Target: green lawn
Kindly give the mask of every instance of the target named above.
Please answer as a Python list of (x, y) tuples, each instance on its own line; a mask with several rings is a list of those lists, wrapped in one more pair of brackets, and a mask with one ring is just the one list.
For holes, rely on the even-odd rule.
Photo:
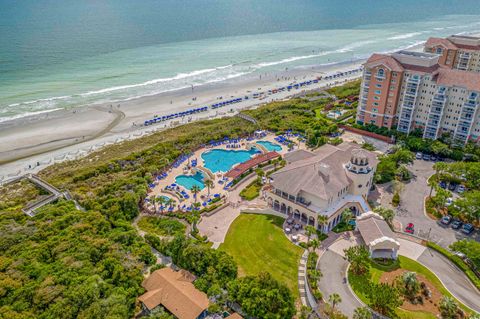
[(282, 229), (283, 219), (279, 217), (267, 215), (247, 214), (241, 214), (231, 225), (224, 242), (219, 249), (223, 250), (230, 254), (239, 265), (239, 275), (253, 275), (263, 271), (267, 271), (271, 273), (274, 278), (287, 285), (291, 290), (294, 295), (298, 297), (297, 274), (299, 261), (304, 250), (291, 243), (285, 236)]
[(157, 235), (162, 236), (172, 236), (177, 234), (181, 234), (185, 233), (185, 229), (186, 229), (185, 225), (180, 222), (179, 221), (160, 217), (147, 216), (141, 218), (138, 222), (138, 227), (142, 230), (148, 233)]
[(257, 182), (257, 180), (255, 180), (243, 189), (240, 193), (240, 195), (243, 199), (248, 200), (252, 200), (259, 196), (262, 185)]
[[(452, 297), (456, 300), (460, 307), (468, 312), (471, 312), (471, 310), (453, 297), (443, 285), (436, 275), (419, 263), (413, 260), (403, 256), (399, 256), (398, 262), (388, 266), (380, 265), (372, 261), (370, 269), (370, 277), (369, 279), (362, 276), (357, 276), (350, 272), (349, 273), (349, 283), (356, 294), (364, 303), (368, 304), (369, 300), (365, 294), (365, 289), (370, 281), (378, 283), (382, 274), (386, 271), (392, 271), (399, 268), (415, 272), (424, 276), (439, 290), (441, 294)], [(397, 313), (401, 319), (425, 318), (426, 319), (435, 318), (434, 314), (423, 312), (413, 312), (401, 309), (397, 309)]]

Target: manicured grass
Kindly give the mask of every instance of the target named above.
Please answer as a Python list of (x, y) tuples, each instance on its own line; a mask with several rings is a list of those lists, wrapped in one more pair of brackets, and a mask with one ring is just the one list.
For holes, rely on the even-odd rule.
[(267, 215), (249, 214), (241, 214), (231, 225), (224, 242), (219, 249), (224, 250), (232, 256), (239, 266), (239, 275), (252, 275), (257, 274), (262, 271), (267, 271), (271, 273), (274, 278), (287, 285), (291, 290), (294, 295), (298, 297), (297, 274), (299, 261), (303, 251), (300, 247), (296, 246), (289, 241), (285, 236), (282, 229), (283, 219), (279, 217)]
[[(435, 287), (442, 295), (454, 298), (462, 309), (468, 312), (471, 312), (471, 310), (453, 297), (450, 293), (443, 285), (436, 275), (424, 266), (413, 260), (403, 256), (399, 256), (398, 262), (387, 266), (372, 262), (370, 269), (370, 277), (354, 275), (350, 270), (349, 273), (349, 282), (354, 292), (364, 303), (369, 304), (368, 296), (367, 298), (365, 291), (370, 282), (379, 283), (382, 274), (387, 271), (392, 271), (400, 268), (409, 271), (415, 272), (422, 275), (435, 286)], [(417, 318), (436, 318), (433, 314), (425, 312), (412, 312), (407, 310), (399, 309), (396, 311), (400, 318), (404, 319)]]
[(139, 228), (144, 231), (151, 234), (155, 234), (161, 236), (172, 236), (177, 234), (181, 234), (185, 233), (185, 229), (186, 229), (185, 225), (180, 222), (179, 221), (160, 217), (146, 216), (148, 217), (143, 217), (139, 220), (138, 225)]
[(243, 199), (248, 200), (252, 200), (259, 196), (260, 195), (260, 191), (262, 186), (255, 180), (243, 189), (240, 193), (240, 195)]

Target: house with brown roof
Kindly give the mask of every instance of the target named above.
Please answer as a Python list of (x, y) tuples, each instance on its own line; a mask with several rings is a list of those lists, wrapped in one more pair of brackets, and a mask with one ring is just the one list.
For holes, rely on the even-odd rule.
[(194, 287), (193, 282), (195, 277), (185, 270), (175, 271), (170, 268), (165, 268), (154, 271), (142, 284), (142, 287), (147, 291), (137, 299), (142, 303), (143, 312), (148, 313), (159, 306), (162, 306), (179, 319), (203, 319), (207, 314), (207, 309), (209, 305), (209, 300), (206, 294), (200, 291)]
[(359, 216), (356, 220), (356, 227), (359, 231), (365, 243), (369, 249), (371, 258), (385, 258), (396, 259), (398, 255), (398, 251), (400, 247), (400, 243), (397, 241), (396, 237), (390, 227), (384, 219), (384, 218), (377, 214), (371, 211)]
[[(375, 153), (362, 149), (357, 144), (344, 143), (337, 146), (328, 144), (322, 146), (314, 152), (299, 150), (289, 153), (285, 157), (287, 165), (270, 176), (271, 189), (267, 196), (267, 202), (274, 210), (313, 226), (324, 232), (328, 232), (340, 222), (342, 213), (346, 209), (350, 209), (356, 216), (369, 210), (366, 198), (372, 185), (373, 176), (378, 162)], [(327, 224), (317, 223), (320, 215), (327, 216)]]

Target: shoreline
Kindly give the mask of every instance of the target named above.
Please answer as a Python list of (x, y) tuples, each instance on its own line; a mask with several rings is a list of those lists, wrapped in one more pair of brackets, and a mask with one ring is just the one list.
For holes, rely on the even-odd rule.
[(149, 126), (143, 126), (144, 121), (150, 119), (155, 115), (164, 115), (218, 102), (220, 95), (224, 99), (248, 95), (258, 92), (263, 92), (293, 83), (313, 79), (317, 77), (359, 68), (365, 60), (358, 60), (325, 65), (304, 67), (262, 75), (262, 79), (249, 76), (227, 80), (219, 83), (210, 83), (194, 88), (183, 89), (112, 104), (91, 106), (42, 114), (38, 116), (16, 119), (0, 127), (0, 183), (27, 173), (34, 173), (54, 163), (76, 158), (97, 150), (104, 146), (185, 124), (198, 120), (216, 118), (235, 115), (240, 110), (255, 107), (276, 100), (283, 100), (304, 91), (313, 91), (359, 77), (361, 72), (328, 81), (323, 80), (316, 84), (295, 90), (281, 92), (274, 95), (267, 95), (263, 100), (255, 99), (244, 100), (240, 103), (183, 118)]

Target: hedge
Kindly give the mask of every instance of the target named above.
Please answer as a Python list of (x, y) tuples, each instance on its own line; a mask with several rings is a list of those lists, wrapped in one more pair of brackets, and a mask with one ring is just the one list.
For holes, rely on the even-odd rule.
[(476, 275), (469, 267), (460, 257), (453, 254), (451, 252), (444, 248), (432, 242), (427, 242), (427, 247), (428, 247), (435, 250), (443, 255), (456, 265), (457, 267), (461, 269), (475, 286), (480, 290), (480, 279)]

